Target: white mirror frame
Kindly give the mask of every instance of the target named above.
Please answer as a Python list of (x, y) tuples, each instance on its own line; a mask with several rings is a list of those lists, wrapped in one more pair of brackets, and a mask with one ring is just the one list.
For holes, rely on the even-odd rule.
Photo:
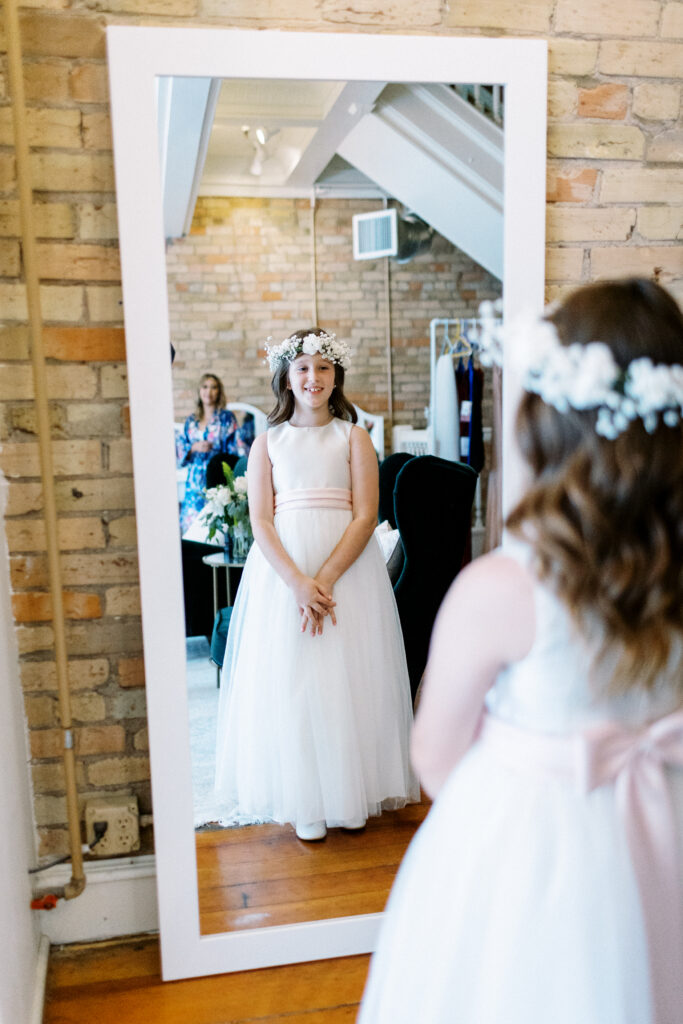
[(167, 980), (370, 952), (374, 947), (381, 913), (204, 936), (200, 936), (186, 682), (181, 564), (178, 534), (167, 288), (155, 101), (156, 76), (181, 76), (333, 80), (502, 83), (505, 87), (504, 304), (506, 318), (522, 308), (542, 309), (544, 274), (547, 42), (540, 40), (304, 33), (223, 29), (108, 27), (107, 31), (117, 199), (132, 430), (146, 684), (149, 726), (163, 978)]

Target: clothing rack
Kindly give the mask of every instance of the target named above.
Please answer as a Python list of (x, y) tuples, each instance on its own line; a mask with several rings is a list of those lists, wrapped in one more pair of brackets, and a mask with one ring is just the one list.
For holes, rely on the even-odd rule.
[[(480, 347), (475, 336), (482, 322), (481, 318), (433, 318), (430, 322), (430, 404), (427, 411), (427, 446), (429, 454), (435, 454), (436, 446), (435, 434), (436, 408), (435, 370), (437, 361), (442, 354), (450, 354), (454, 357), (469, 358), (477, 353)], [(482, 513), (481, 477), (477, 481), (474, 503), (473, 547), (481, 548), (483, 541), (484, 525)], [(491, 441), (491, 427), (485, 427), (483, 431), (485, 443)]]

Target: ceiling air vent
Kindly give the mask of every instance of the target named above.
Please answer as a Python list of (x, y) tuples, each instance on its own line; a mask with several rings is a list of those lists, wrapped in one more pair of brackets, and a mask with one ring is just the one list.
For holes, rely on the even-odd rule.
[(428, 249), (435, 230), (411, 212), (400, 217), (396, 208), (383, 210), (352, 216), (353, 230), (353, 248), (354, 260), (375, 259), (387, 256), (394, 258), (398, 263), (408, 262), (419, 253)]
[(355, 215), (352, 217), (353, 231), (353, 254), (355, 260), (370, 259), (395, 255), (398, 250), (397, 210), (390, 209)]

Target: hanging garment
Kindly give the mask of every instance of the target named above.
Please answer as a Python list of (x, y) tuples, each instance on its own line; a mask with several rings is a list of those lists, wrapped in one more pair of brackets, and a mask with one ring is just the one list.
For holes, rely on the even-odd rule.
[(482, 418), (483, 379), (483, 370), (474, 367), (471, 357), (466, 363), (461, 360), (456, 371), (456, 381), (460, 410), (460, 437), (459, 460), (470, 465), (479, 473), (484, 466), (484, 452)]
[(498, 366), (494, 366), (492, 379), (493, 395), (493, 411), (491, 457), (491, 465), (488, 480), (486, 519), (486, 532), (484, 552), (492, 551), (501, 544), (503, 528), (501, 467), (502, 467), (502, 369)]
[(452, 355), (445, 354), (440, 356), (436, 363), (435, 380), (434, 423), (435, 455), (451, 461), (460, 461), (460, 410)]

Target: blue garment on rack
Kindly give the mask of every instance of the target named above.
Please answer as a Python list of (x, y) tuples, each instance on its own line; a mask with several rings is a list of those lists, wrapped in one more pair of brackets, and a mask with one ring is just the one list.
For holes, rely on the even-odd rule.
[(478, 474), (484, 466), (484, 451), (482, 417), (483, 381), (483, 370), (475, 368), (471, 357), (466, 363), (460, 362), (456, 371), (456, 380), (460, 409), (460, 443), (459, 460), (471, 466)]

